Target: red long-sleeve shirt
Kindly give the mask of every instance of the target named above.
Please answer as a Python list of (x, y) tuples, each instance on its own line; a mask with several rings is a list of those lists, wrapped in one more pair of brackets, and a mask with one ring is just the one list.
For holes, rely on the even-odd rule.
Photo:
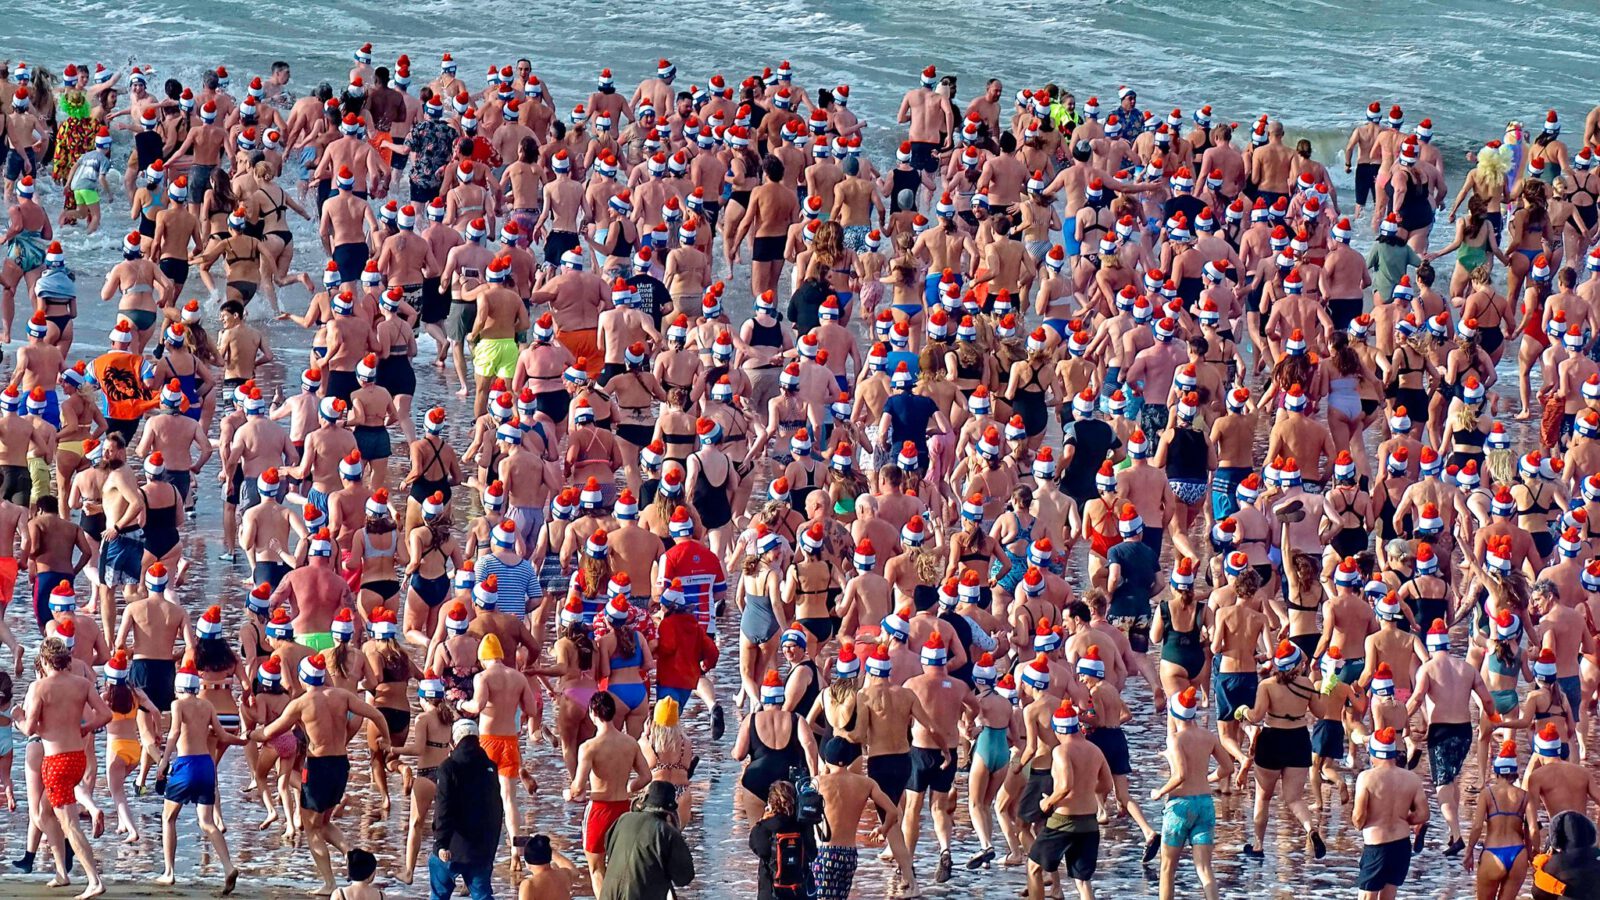
[(696, 687), (701, 676), (715, 665), (720, 651), (692, 612), (682, 612), (669, 615), (660, 622), (655, 657), (657, 686), (691, 690)]

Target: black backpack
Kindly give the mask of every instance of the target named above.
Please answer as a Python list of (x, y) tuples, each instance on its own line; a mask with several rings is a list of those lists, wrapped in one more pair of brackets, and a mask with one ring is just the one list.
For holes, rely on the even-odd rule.
[(809, 871), (809, 862), (806, 858), (804, 843), (800, 831), (780, 831), (773, 834), (773, 875), (772, 879), (773, 895), (776, 900), (795, 900), (806, 896), (806, 878)]
[(825, 825), (825, 802), (813, 779), (807, 775), (799, 775), (793, 781), (797, 795), (796, 818), (804, 826), (818, 827)]

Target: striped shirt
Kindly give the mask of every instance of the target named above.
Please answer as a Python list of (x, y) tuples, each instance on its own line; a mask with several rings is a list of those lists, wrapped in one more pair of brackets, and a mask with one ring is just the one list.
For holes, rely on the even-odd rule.
[(507, 565), (492, 553), (481, 555), (475, 566), (475, 579), (480, 583), (493, 574), (497, 580), (497, 592), (496, 611), (512, 613), (519, 616), (527, 613), (528, 601), (535, 601), (544, 596), (544, 590), (530, 562), (524, 558), (513, 565)]

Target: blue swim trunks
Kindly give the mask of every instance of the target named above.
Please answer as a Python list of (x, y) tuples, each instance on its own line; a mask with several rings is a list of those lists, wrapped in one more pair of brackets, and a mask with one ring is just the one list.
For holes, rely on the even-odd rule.
[(214, 761), (208, 753), (177, 757), (171, 764), (164, 796), (166, 800), (181, 804), (214, 805), (216, 800), (216, 770)]
[(1168, 797), (1163, 815), (1162, 828), (1163, 845), (1168, 847), (1199, 846), (1214, 846), (1216, 821), (1214, 801), (1210, 794), (1181, 797)]

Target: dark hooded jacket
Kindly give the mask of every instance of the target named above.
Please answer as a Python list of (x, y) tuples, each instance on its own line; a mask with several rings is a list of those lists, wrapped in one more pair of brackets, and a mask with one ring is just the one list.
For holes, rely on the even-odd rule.
[(1533, 896), (1537, 900), (1600, 900), (1600, 852), (1596, 846), (1597, 838), (1596, 827), (1588, 818), (1577, 812), (1562, 812), (1550, 824), (1551, 851), (1535, 858)]
[(695, 871), (691, 853), (675, 822), (676, 790), (672, 785), (658, 781), (649, 786), (641, 809), (626, 813), (618, 819), (606, 838), (606, 872), (599, 900), (665, 900), (672, 886), (683, 887), (693, 882)]
[(499, 847), (503, 816), (496, 768), (480, 745), (477, 735), (465, 735), (457, 744), (450, 755), (439, 767), (434, 812), (435, 849), (449, 851), (452, 862), (469, 866), (493, 864)]

